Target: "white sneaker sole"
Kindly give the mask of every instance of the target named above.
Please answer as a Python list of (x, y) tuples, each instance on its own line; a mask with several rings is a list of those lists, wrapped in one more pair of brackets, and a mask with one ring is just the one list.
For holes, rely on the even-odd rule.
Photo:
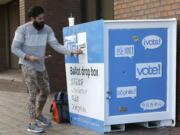
[(33, 130), (28, 128), (27, 130), (28, 132), (37, 133), (41, 133), (45, 132), (45, 130), (39, 131)]
[(38, 120), (35, 121), (39, 123), (43, 126), (50, 126), (52, 124), (46, 124)]

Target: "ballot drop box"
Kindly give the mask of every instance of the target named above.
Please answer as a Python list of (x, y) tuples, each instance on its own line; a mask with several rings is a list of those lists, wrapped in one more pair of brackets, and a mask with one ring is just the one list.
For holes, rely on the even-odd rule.
[(176, 19), (160, 19), (156, 20), (112, 20), (107, 21), (103, 20), (99, 20), (82, 24), (66, 27), (63, 30), (64, 46), (71, 50), (76, 50), (81, 49), (83, 54), (76, 56), (65, 56), (65, 62), (68, 96), (70, 116), (70, 120), (72, 124), (87, 128), (101, 133), (119, 130), (125, 130), (125, 126), (128, 124), (135, 123), (149, 128), (169, 126), (175, 126), (176, 74), (176, 30), (177, 24)]

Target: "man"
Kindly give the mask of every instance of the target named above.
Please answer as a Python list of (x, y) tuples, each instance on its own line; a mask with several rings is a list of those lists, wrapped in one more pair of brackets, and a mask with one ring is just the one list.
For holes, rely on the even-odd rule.
[[(67, 49), (63, 46), (59, 44), (55, 37), (53, 30), (49, 26), (44, 23), (44, 10), (42, 7), (38, 6), (34, 6), (29, 10), (28, 15), (31, 19), (31, 21), (25, 24), (18, 27), (15, 33), (15, 36), (13, 40), (12, 45), (11, 51), (17, 56), (19, 57), (19, 63), (21, 66), (23, 75), (29, 94), (28, 109), (30, 118), (29, 125), (27, 130), (31, 132), (37, 133), (44, 132), (44, 128), (40, 125), (49, 126), (50, 122), (47, 118), (42, 115), (42, 111), (47, 99), (47, 97), (50, 91), (48, 76), (45, 66), (44, 62), (45, 60), (45, 51), (47, 42), (55, 51), (56, 51), (62, 54), (67, 55), (72, 55), (76, 54), (77, 55), (82, 54), (82, 50), (75, 51), (71, 51)], [(38, 88), (40, 91), (37, 109), (36, 106), (36, 95)]]

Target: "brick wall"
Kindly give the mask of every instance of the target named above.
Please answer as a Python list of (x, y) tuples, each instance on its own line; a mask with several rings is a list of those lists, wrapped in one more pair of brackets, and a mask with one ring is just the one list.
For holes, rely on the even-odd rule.
[(176, 17), (179, 21), (180, 17), (180, 0), (114, 0), (114, 18), (117, 19), (134, 19), (159, 18), (169, 18)]
[(25, 22), (25, 1), (23, 0), (19, 0), (19, 12), (20, 20), (20, 24), (24, 24)]
[[(64, 42), (63, 41), (62, 36), (62, 28), (68, 25), (68, 15), (69, 17), (71, 12), (75, 18), (75, 22), (80, 24), (82, 16), (81, 15), (81, 0), (52, 0), (54, 1), (46, 0), (20, 0), (20, 16), (21, 24), (30, 20), (29, 19), (27, 16), (27, 12), (29, 8), (33, 5), (38, 5), (42, 6), (45, 10), (45, 15), (46, 23), (52, 27), (54, 31), (56, 36), (60, 43)], [(49, 47), (48, 46), (47, 51), (48, 55), (50, 53), (54, 55), (53, 59), (50, 59), (46, 61), (46, 66), (49, 74), (51, 89), (52, 91), (62, 89), (66, 89), (66, 80), (65, 73), (64, 60), (64, 56), (60, 54), (57, 53)]]
[(114, 18), (117, 19), (147, 19), (166, 18), (177, 18), (178, 22), (177, 39), (177, 80), (177, 93), (176, 97), (177, 109), (177, 117), (178, 125), (180, 122), (180, 45), (179, 47), (180, 39), (180, 0), (114, 0)]

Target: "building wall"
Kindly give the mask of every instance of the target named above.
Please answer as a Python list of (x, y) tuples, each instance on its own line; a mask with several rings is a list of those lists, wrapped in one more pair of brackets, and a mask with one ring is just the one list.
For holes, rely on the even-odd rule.
[[(19, 0), (20, 4), (20, 23), (22, 24), (30, 20), (27, 16), (27, 13), (29, 8), (34, 5), (38, 5), (42, 6), (45, 10), (45, 20), (47, 24), (51, 26), (54, 31), (56, 36), (60, 43), (63, 43), (62, 32), (62, 28), (68, 25), (68, 17), (69, 17), (71, 13), (75, 18), (75, 23), (77, 24), (81, 22), (81, 0), (52, 0), (54, 1), (46, 0)], [(47, 49), (47, 54), (52, 54), (53, 58), (46, 61), (46, 66), (49, 74), (51, 89), (53, 91), (62, 89), (66, 89), (66, 79), (65, 75), (64, 56), (62, 55), (57, 53), (49, 47)]]
[(16, 0), (12, 1), (12, 2), (8, 4), (8, 29), (9, 29), (8, 32), (9, 33), (8, 36), (8, 41), (9, 39), (8, 45), (6, 49), (7, 58), (7, 62), (8, 62), (10, 67), (14, 69), (18, 69), (19, 68), (18, 63), (18, 58), (13, 55), (10, 51), (10, 47), (13, 39), (14, 37), (14, 33), (16, 29), (19, 24), (19, 0)]
[(82, 13), (83, 15), (82, 19), (83, 17), (83, 22), (87, 22), (95, 20), (102, 19), (113, 20), (114, 18), (114, 7), (113, 9), (114, 4), (114, 0), (82, 0), (82, 8), (83, 12)]
[(114, 9), (113, 11), (114, 7), (114, 3), (113, 5), (114, 0), (101, 0), (102, 2), (102, 7), (101, 5), (102, 9), (102, 15), (103, 19), (112, 20), (114, 19)]
[(180, 0), (114, 0), (114, 18), (117, 19), (147, 19), (166, 18), (177, 18), (178, 22), (177, 37), (177, 93), (176, 98), (177, 102), (177, 118), (178, 124), (180, 121), (180, 45), (179, 47), (180, 41)]
[(179, 21), (180, 17), (180, 0), (114, 0), (114, 15), (115, 19), (134, 19), (159, 18), (163, 18), (176, 17)]
[(0, 71), (4, 69), (6, 64), (5, 65), (6, 55), (5, 51), (6, 52), (5, 48), (6, 50), (5, 45), (6, 41), (5, 40), (5, 16), (6, 6), (0, 6)]
[(13, 68), (18, 68), (18, 63), (17, 65), (18, 60), (13, 54), (12, 56), (10, 52), (10, 48), (12, 41), (12, 40), (14, 36), (14, 32), (16, 28), (19, 24), (19, 0), (15, 0), (13, 1), (3, 5), (0, 5), (0, 72), (1, 70), (5, 70), (9, 68), (10, 68), (10, 65)]

